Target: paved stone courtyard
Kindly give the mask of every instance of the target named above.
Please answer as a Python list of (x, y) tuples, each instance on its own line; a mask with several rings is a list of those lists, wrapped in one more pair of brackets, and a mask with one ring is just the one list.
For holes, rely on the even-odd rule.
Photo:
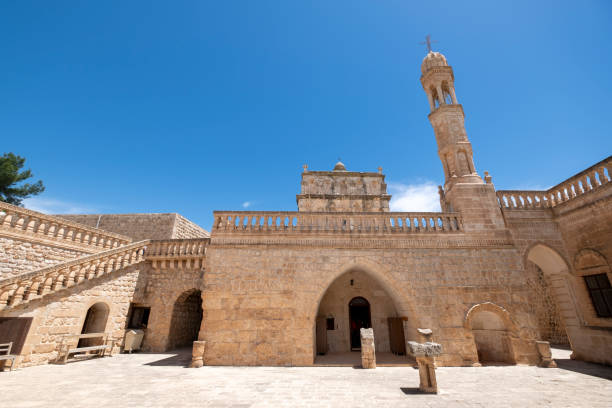
[(67, 364), (39, 366), (0, 374), (0, 387), (3, 397), (3, 407), (162, 407), (185, 406), (238, 407), (294, 407), (309, 406), (336, 407), (494, 407), (608, 407), (612, 406), (612, 368), (568, 360), (569, 351), (554, 349), (560, 369), (544, 369), (531, 366), (495, 366), (475, 368), (438, 368), (437, 373), (441, 392), (437, 395), (418, 394), (418, 371), (409, 367), (380, 367), (374, 370), (366, 370), (349, 367), (303, 367), (289, 368), (267, 367), (205, 367), (198, 369), (187, 369), (188, 353), (147, 354), (117, 355), (111, 358), (95, 359)]

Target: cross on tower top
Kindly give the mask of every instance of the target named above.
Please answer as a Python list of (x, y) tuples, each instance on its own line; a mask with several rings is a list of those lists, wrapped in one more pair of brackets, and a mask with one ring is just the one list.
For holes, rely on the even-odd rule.
[(427, 46), (428, 53), (432, 51), (431, 45), (432, 43), (436, 43), (439, 41), (433, 41), (432, 42), (431, 37), (428, 33), (425, 38), (425, 42), (421, 42), (418, 44), (425, 45)]

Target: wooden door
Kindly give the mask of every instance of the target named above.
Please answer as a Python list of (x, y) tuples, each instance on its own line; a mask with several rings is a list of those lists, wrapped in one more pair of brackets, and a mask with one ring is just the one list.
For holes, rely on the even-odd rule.
[(33, 319), (30, 317), (26, 318), (10, 317), (0, 317), (0, 343), (6, 343), (13, 342), (11, 354), (19, 354), (25, 341)]
[(327, 340), (327, 336), (326, 317), (318, 317), (316, 320), (316, 350), (317, 354), (322, 355), (326, 354), (328, 350)]
[(388, 320), (390, 347), (392, 353), (398, 355), (405, 355), (406, 351), (404, 331), (402, 318), (394, 317), (389, 317)]

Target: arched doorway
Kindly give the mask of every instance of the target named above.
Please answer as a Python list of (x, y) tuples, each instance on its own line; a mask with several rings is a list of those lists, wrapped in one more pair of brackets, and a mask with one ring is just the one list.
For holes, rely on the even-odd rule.
[(478, 356), (479, 363), (500, 363), (515, 364), (516, 362), (512, 351), (512, 347), (509, 330), (506, 323), (495, 306), (488, 303), (486, 308), (477, 307), (470, 311), (469, 320), (469, 326), (472, 332)]
[[(105, 331), (109, 313), (109, 308), (107, 304), (103, 302), (97, 302), (88, 309), (82, 327), (81, 334), (94, 333), (102, 333)], [(90, 339), (80, 339), (77, 347), (83, 347), (92, 346), (100, 343), (101, 339), (95, 338)]]
[[(322, 295), (316, 316), (316, 326), (314, 331), (316, 348), (315, 361), (323, 365), (349, 362), (359, 358), (359, 353), (350, 352), (360, 350), (360, 331), (361, 327), (373, 328), (377, 359), (384, 357), (392, 360), (397, 357), (395, 363), (403, 363), (405, 358), (405, 347), (404, 323), (408, 323), (408, 319), (400, 317), (396, 303), (384, 286), (373, 275), (358, 267), (354, 267), (336, 278)], [(404, 345), (402, 352), (392, 351), (392, 344)], [(393, 356), (391, 352), (400, 356)]]
[(167, 349), (169, 350), (178, 348), (191, 346), (193, 341), (197, 340), (203, 315), (201, 291), (193, 289), (182, 293), (174, 303), (170, 325)]
[(360, 328), (372, 328), (371, 319), (370, 303), (363, 297), (359, 296), (352, 299), (349, 303), (349, 317), (350, 339), (350, 343), (351, 351), (361, 350)]

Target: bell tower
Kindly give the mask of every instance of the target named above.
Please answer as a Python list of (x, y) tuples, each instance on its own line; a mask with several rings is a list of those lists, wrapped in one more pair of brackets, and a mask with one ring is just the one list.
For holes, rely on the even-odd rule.
[(452, 68), (447, 64), (447, 60), (441, 53), (430, 50), (424, 59), (421, 68), (422, 73), (421, 82), (427, 96), (431, 111), (428, 117), (434, 129), (438, 147), (438, 153), (444, 169), (446, 190), (450, 189), (455, 183), (484, 183), (476, 171), (473, 159), (472, 146), (468, 139), (464, 124), (464, 114), (462, 106), (458, 103), (454, 87), (454, 77)]
[(472, 148), (465, 129), (463, 107), (458, 102), (454, 86), (454, 74), (445, 57), (441, 53), (432, 51), (428, 37), (428, 53), (423, 60), (421, 68), (422, 74), (420, 80), (428, 99), (431, 111), (428, 117), (433, 127), (438, 147), (438, 154), (443, 166), (445, 178), (444, 189), (439, 192), (443, 199), (442, 208), (461, 212), (466, 230), (481, 230), (505, 228), (505, 225), (490, 176), (486, 178), (486, 182), (477, 174), (474, 163)]

